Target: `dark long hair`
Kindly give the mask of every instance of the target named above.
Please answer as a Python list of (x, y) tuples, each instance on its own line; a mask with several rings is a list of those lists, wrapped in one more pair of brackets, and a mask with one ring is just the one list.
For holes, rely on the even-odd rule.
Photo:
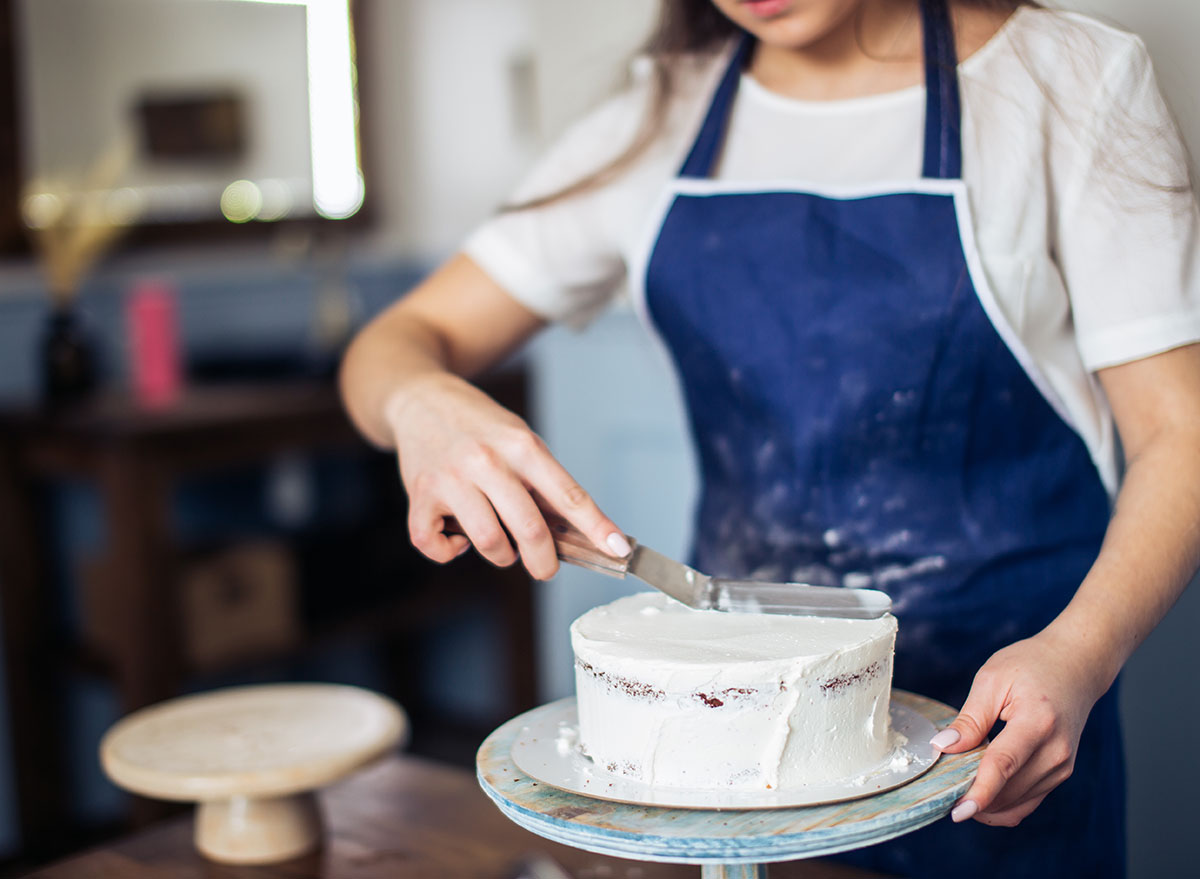
[[(668, 106), (674, 94), (673, 61), (685, 56), (699, 56), (717, 52), (742, 31), (709, 0), (661, 0), (659, 17), (655, 28), (640, 51), (652, 61), (652, 77), (647, 111), (637, 132), (627, 147), (610, 161), (595, 171), (556, 191), (518, 204), (505, 206), (509, 210), (534, 208), (595, 189), (619, 176), (637, 160), (661, 133)], [(1018, 7), (1040, 5), (1032, 0), (957, 0), (961, 4), (998, 11), (1015, 11)]]

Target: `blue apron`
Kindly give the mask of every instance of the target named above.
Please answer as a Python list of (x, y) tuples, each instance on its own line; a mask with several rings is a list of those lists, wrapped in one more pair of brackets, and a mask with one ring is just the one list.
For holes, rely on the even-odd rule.
[[(702, 471), (693, 563), (713, 575), (881, 588), (891, 594), (899, 622), (894, 685), (961, 706), (977, 670), (994, 651), (1039, 631), (1065, 607), (1096, 557), (1110, 516), (1109, 498), (1085, 444), (1065, 420), (1063, 408), (997, 307), (978, 261), (961, 173), (960, 112), (953, 31), (943, 0), (922, 3), (927, 95), (923, 178), (898, 185), (847, 187), (763, 184), (711, 179), (752, 39), (744, 39), (719, 84), (689, 155), (663, 201), (662, 222), (644, 265), (643, 309), (676, 363)], [(847, 860), (900, 876), (1121, 876), (1124, 870), (1123, 775), (1114, 689), (1092, 710), (1073, 775), (1015, 830), (941, 821), (898, 840), (849, 854)]]

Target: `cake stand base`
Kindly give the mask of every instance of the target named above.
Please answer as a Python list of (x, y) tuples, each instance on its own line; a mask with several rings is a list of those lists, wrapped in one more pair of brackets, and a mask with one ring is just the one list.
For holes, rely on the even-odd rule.
[(311, 791), (287, 796), (254, 798), (234, 797), (227, 800), (198, 803), (195, 819), (195, 845), (207, 857), (218, 862), (236, 864), (262, 864), (291, 859), (317, 848), (321, 841), (322, 821), (316, 797)]
[[(984, 748), (957, 755), (942, 755), (931, 769), (904, 787), (846, 802), (794, 808), (709, 810), (671, 808), (613, 802), (560, 790), (528, 776), (514, 765), (510, 752), (531, 711), (502, 725), (485, 740), (477, 754), (477, 774), (482, 788), (504, 814), (520, 826), (553, 841), (605, 855), (649, 861), (701, 864), (703, 879), (765, 879), (764, 864), (827, 855), (864, 847), (911, 832), (946, 815), (974, 778)], [(958, 712), (943, 703), (895, 689), (891, 699), (919, 712), (939, 728), (952, 721)]]
[(716, 865), (702, 865), (701, 870), (701, 879), (767, 879), (768, 875), (766, 864), (748, 864), (742, 865), (718, 864)]

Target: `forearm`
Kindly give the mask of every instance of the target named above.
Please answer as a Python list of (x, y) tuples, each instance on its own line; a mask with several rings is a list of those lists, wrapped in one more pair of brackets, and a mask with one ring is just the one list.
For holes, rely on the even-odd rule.
[(381, 447), (393, 447), (394, 441), (386, 412), (404, 389), (423, 377), (447, 373), (450, 368), (450, 358), (445, 344), (436, 331), (418, 318), (401, 315), (388, 315), (364, 329), (354, 340), (344, 356), (339, 377), (340, 388), (345, 407), (355, 425), (370, 442)]
[(1192, 426), (1176, 426), (1163, 429), (1129, 460), (1126, 475), (1099, 556), (1071, 602), (1047, 630), (1047, 634), (1067, 638), (1080, 650), (1081, 659), (1093, 664), (1102, 693), (1132, 653), (1158, 623), (1186, 588), (1200, 560), (1200, 430)]
[(506, 357), (545, 324), (543, 320), (513, 299), (466, 256), (459, 253), (406, 296), (384, 312), (360, 332), (347, 351), (340, 375), (341, 392), (348, 412), (360, 431), (372, 442), (385, 448), (394, 446), (391, 425), (408, 392), (440, 381), (457, 382), (456, 376), (472, 377)]

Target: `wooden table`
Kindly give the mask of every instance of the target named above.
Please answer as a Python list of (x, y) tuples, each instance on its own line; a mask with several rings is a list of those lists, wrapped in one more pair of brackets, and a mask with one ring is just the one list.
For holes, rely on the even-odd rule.
[[(197, 854), (191, 841), (191, 817), (177, 818), (130, 837), (30, 874), (38, 879), (323, 879), (392, 879), (407, 877), (459, 879), (507, 879), (521, 859), (537, 854), (548, 855), (580, 879), (696, 879), (700, 867), (644, 863), (596, 855), (549, 842), (512, 824), (491, 804), (468, 771), (410, 757), (391, 757), (327, 790), (321, 797), (329, 829), (323, 852), (269, 867), (230, 867), (207, 862)], [(770, 879), (870, 879), (876, 875), (823, 860), (771, 865)]]
[[(170, 407), (145, 410), (127, 396), (103, 396), (62, 410), (33, 409), (0, 413), (0, 604), (18, 810), (26, 852), (52, 856), (70, 819), (61, 749), (61, 663), (72, 636), (61, 631), (51, 580), (50, 537), (39, 501), (43, 482), (64, 478), (83, 478), (98, 487), (106, 529), (103, 601), (81, 625), (102, 646), (98, 657), (113, 681), (123, 713), (177, 694), (187, 671), (181, 664), (178, 597), (172, 588), (177, 548), (171, 521), (171, 498), (177, 480), (223, 467), (261, 463), (283, 453), (365, 448), (344, 415), (333, 381), (308, 381), (259, 385), (241, 384), (192, 388)], [(513, 711), (534, 705), (532, 586), (519, 570), (509, 569), (487, 584), (501, 608), (496, 612), (510, 641), (509, 675)], [(524, 377), (508, 372), (481, 384), (489, 392), (519, 412), (524, 398)], [(448, 603), (455, 600), (453, 587), (439, 589)]]

